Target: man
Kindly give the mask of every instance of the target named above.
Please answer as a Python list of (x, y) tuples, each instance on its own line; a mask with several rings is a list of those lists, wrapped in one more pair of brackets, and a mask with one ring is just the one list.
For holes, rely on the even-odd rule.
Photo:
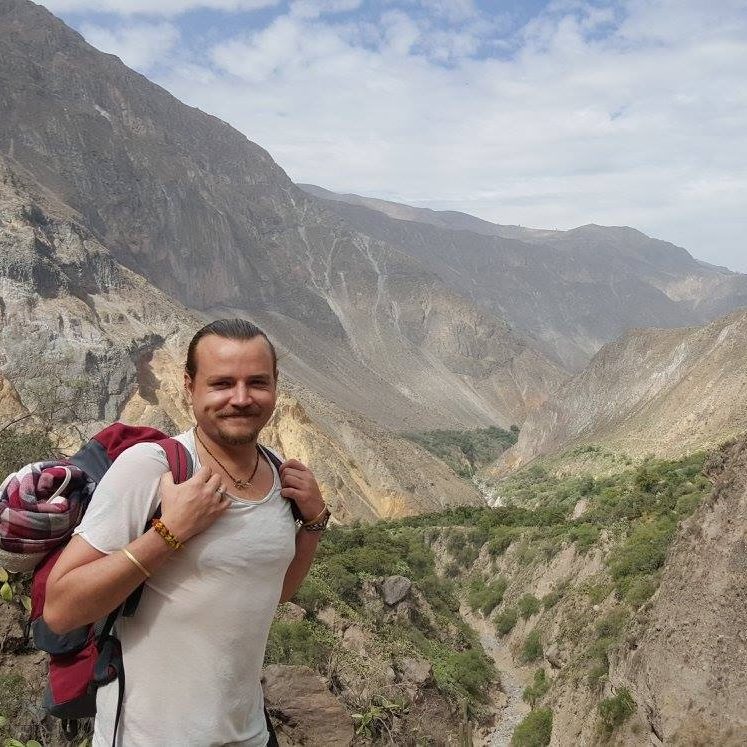
[[(50, 628), (59, 634), (106, 616), (146, 579), (146, 585), (135, 616), (118, 620), (116, 633), (122, 645), (126, 687), (116, 743), (128, 747), (171, 747), (175, 745), (265, 747), (270, 737), (264, 718), (260, 676), (269, 627), (278, 602), (291, 598), (307, 573), (329, 515), (312, 472), (295, 459), (283, 462), (279, 474), (257, 444), (259, 432), (272, 415), (276, 400), (277, 368), (275, 350), (262, 331), (244, 320), (218, 320), (198, 331), (189, 346), (184, 381), (197, 426), (177, 437), (191, 453), (196, 471), (192, 479), (175, 487), (160, 447), (141, 443), (124, 452), (104, 476), (79, 527), (54, 568), (48, 582), (44, 618)], [(116, 681), (98, 690), (93, 747), (109, 747), (113, 738), (118, 689)], [(296, 533), (290, 502), (294, 500), (306, 522)], [(161, 522), (141, 533), (160, 500), (162, 509)]]

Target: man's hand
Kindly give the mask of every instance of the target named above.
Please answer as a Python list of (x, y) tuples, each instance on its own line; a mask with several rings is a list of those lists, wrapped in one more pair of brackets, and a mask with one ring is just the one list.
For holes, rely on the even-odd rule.
[(305, 521), (310, 521), (317, 517), (324, 508), (325, 504), (313, 472), (298, 460), (290, 459), (283, 463), (280, 468), (281, 488), (281, 494), (284, 498), (293, 500), (297, 505)]
[(177, 539), (183, 542), (206, 529), (227, 509), (231, 502), (223, 493), (220, 475), (214, 474), (209, 466), (203, 466), (188, 480), (175, 486), (170, 470), (164, 474), (160, 483), (162, 521)]

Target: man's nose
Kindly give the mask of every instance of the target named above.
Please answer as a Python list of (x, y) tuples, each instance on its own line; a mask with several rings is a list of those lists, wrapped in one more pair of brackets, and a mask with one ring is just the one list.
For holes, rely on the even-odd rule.
[(233, 388), (231, 400), (231, 404), (238, 406), (245, 406), (251, 403), (252, 401), (251, 389), (242, 383), (239, 383)]

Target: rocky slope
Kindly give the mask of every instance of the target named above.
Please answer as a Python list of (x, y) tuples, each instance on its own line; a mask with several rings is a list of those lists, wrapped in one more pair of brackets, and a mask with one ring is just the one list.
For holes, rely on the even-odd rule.
[(230, 313), (248, 316), (266, 327), (285, 353), (286, 374), (346, 409), (354, 409), (384, 426), (408, 429), (499, 424), (505, 427), (523, 420), (527, 411), (565, 377), (562, 369), (515, 335), (501, 318), (449, 290), (425, 265), (385, 242), (359, 233), (295, 186), (264, 150), (221, 121), (183, 104), (112, 57), (99, 52), (45, 10), (25, 0), (0, 0), (0, 152), (78, 214), (79, 219), (118, 262), (142, 275), (182, 303), (211, 317)]
[[(0, 369), (0, 427), (41, 407), (45, 411), (27, 422), (39, 425), (44, 418), (54, 420), (56, 430), (72, 448), (81, 437), (114, 420), (154, 425), (172, 433), (190, 426), (191, 420), (182, 392), (183, 355), (190, 336), (203, 321), (151, 285), (145, 279), (120, 265), (80, 223), (78, 215), (8, 168), (0, 158)], [(305, 460), (316, 471), (339, 521), (395, 516), (442, 508), (448, 503), (478, 502), (477, 492), (427, 452), (359, 416), (350, 415), (286, 378), (277, 413), (265, 437), (286, 454)], [(74, 412), (67, 412), (66, 403), (76, 401)]]
[[(654, 743), (684, 745), (709, 744), (735, 747), (747, 743), (747, 563), (745, 528), (747, 524), (747, 440), (742, 438), (715, 456), (709, 464), (709, 472), (715, 483), (712, 495), (683, 528), (668, 556), (659, 590), (652, 607), (646, 633), (635, 645), (623, 646), (612, 663), (610, 681), (612, 688), (629, 687), (638, 705), (638, 716)], [(622, 737), (622, 742), (635, 743), (634, 721)]]
[(304, 184), (306, 189), (358, 230), (403, 249), (430, 269), (451, 289), (508, 320), (519, 331), (538, 340), (545, 351), (572, 368), (581, 368), (602, 346), (632, 327), (675, 327), (700, 324), (747, 303), (747, 276), (698, 262), (683, 249), (649, 237), (631, 228), (590, 225), (567, 231), (549, 231), (494, 224), (460, 213), (425, 210), (354, 195), (339, 195)]
[(522, 465), (540, 456), (569, 450), (582, 444), (601, 444), (613, 452), (622, 452), (637, 458), (649, 453), (671, 456), (684, 454), (698, 448), (715, 446), (747, 428), (747, 365), (743, 354), (747, 340), (747, 311), (738, 311), (702, 327), (673, 330), (634, 330), (604, 347), (584, 370), (561, 388), (555, 398), (532, 414), (524, 425), (517, 444), (504, 455), (495, 471), (499, 474)]

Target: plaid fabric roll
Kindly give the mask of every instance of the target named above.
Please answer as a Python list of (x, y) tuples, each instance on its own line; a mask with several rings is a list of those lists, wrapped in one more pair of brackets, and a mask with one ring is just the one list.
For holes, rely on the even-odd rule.
[(70, 463), (62, 461), (44, 461), (31, 464), (8, 476), (0, 486), (0, 550), (23, 555), (34, 555), (48, 552), (66, 541), (80, 520), (84, 506), (85, 489), (89, 478), (79, 469)]

